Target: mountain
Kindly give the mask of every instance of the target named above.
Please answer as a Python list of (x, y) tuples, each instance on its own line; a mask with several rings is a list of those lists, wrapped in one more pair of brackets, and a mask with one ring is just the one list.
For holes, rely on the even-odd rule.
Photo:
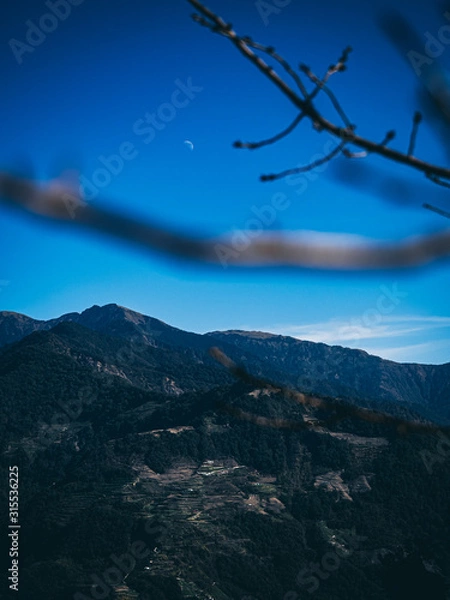
[(209, 335), (261, 360), (286, 374), (285, 381), (299, 389), (324, 395), (348, 397), (367, 402), (374, 406), (389, 404), (398, 406), (408, 405), (424, 415), (437, 419), (444, 418), (447, 423), (450, 418), (450, 363), (440, 365), (402, 364), (372, 356), (363, 351), (298, 340), (293, 338), (260, 333), (252, 333), (241, 331), (229, 331), (227, 332), (215, 332)]
[(73, 322), (102, 333), (107, 333), (120, 337), (130, 337), (138, 333), (146, 342), (151, 343), (154, 338), (162, 337), (168, 342), (172, 340), (184, 340), (184, 344), (188, 346), (190, 341), (197, 336), (169, 326), (158, 320), (141, 314), (115, 304), (110, 304), (102, 307), (96, 305), (80, 313), (69, 313), (47, 321), (33, 319), (21, 314), (10, 312), (0, 312), (0, 347), (19, 340), (35, 331), (43, 331), (48, 330), (63, 322)]
[[(348, 407), (370, 408), (408, 422), (444, 422), (448, 419), (449, 365), (401, 365), (357, 351), (257, 332), (214, 332), (202, 335), (186, 332), (117, 305), (107, 305), (41, 322), (13, 313), (0, 313), (0, 470), (5, 482), (11, 466), (19, 468), (20, 597), (41, 600), (131, 599), (297, 600), (311, 596), (319, 600), (430, 598), (448, 600), (450, 589), (450, 439), (446, 427), (415, 434), (396, 426), (399, 421), (365, 420)], [(282, 385), (324, 398), (328, 405), (304, 405)], [(210, 347), (217, 347), (243, 368), (227, 368), (210, 354)], [(7, 507), (9, 489), (0, 486), (0, 503)], [(12, 562), (6, 551), (2, 553), (6, 573)], [(2, 511), (1, 523), (7, 531), (7, 512)]]
[(450, 363), (443, 365), (400, 364), (370, 355), (363, 351), (299, 340), (289, 337), (259, 332), (231, 331), (209, 333), (202, 335), (184, 331), (168, 325), (161, 321), (114, 304), (103, 306), (94, 306), (80, 313), (69, 313), (48, 321), (38, 321), (24, 315), (8, 312), (0, 312), (0, 347), (17, 341), (35, 331), (47, 331), (64, 322), (73, 322), (95, 331), (131, 341), (135, 350), (149, 346), (184, 349), (196, 355), (198, 360), (213, 362), (208, 357), (208, 349), (218, 345), (234, 360), (242, 364), (256, 375), (265, 376), (307, 392), (334, 397), (338, 396), (390, 411), (402, 410), (403, 407), (412, 408), (424, 417), (445, 423), (450, 423)]

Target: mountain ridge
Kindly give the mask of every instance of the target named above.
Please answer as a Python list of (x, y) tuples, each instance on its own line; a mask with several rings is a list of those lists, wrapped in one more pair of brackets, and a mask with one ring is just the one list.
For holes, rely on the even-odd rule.
[[(191, 331), (187, 331), (169, 324), (161, 320), (115, 303), (109, 303), (102, 306), (95, 304), (80, 312), (70, 312), (48, 320), (36, 319), (25, 314), (12, 311), (0, 311), (0, 347), (22, 338), (10, 336), (3, 323), (8, 319), (15, 319), (28, 325), (25, 331), (50, 329), (62, 321), (73, 321), (92, 328), (96, 321), (101, 323), (100, 317), (116, 317), (120, 316), (128, 322), (138, 325), (147, 322), (156, 323), (160, 329), (166, 328), (172, 331), (199, 337), (240, 336), (252, 339), (271, 339), (288, 340), (312, 346), (321, 346), (334, 349), (339, 348), (351, 352), (360, 353), (390, 363), (404, 365), (442, 366), (450, 365), (450, 361), (441, 365), (436, 365), (432, 363), (398, 362), (378, 356), (361, 349), (355, 349), (340, 345), (331, 345), (324, 342), (314, 342), (280, 334), (257, 330), (215, 330), (203, 333), (203, 334)], [(22, 337), (29, 334), (24, 332)]]
[(104, 306), (94, 305), (80, 313), (72, 312), (46, 321), (33, 319), (20, 313), (0, 312), (0, 350), (25, 338), (32, 333), (51, 330), (63, 323), (72, 322), (93, 331), (124, 340), (131, 345), (134, 353), (147, 347), (175, 349), (184, 353), (195, 364), (203, 362), (212, 366), (214, 362), (209, 353), (211, 347), (218, 346), (235, 362), (243, 366), (254, 375), (309, 393), (330, 397), (349, 398), (362, 405), (378, 409), (385, 402), (390, 403), (398, 409), (405, 405), (419, 411), (425, 418), (438, 421), (450, 422), (450, 362), (443, 365), (424, 365), (417, 363), (398, 363), (374, 356), (364, 351), (319, 343), (263, 332), (237, 330), (217, 331), (200, 334), (179, 329), (159, 320), (116, 304), (111, 303)]
[[(405, 435), (396, 424), (418, 422), (433, 416), (445, 421), (450, 379), (447, 366), (400, 365), (356, 351), (282, 337), (229, 332), (191, 334), (113, 304), (49, 321), (46, 326), (0, 348), (0, 474), (6, 479), (10, 464), (20, 469), (20, 513), (23, 534), (21, 584), (25, 596), (41, 600), (85, 600), (100, 596), (120, 600), (223, 600), (301, 598), (317, 583), (316, 600), (355, 598), (359, 600), (399, 600), (399, 586), (410, 600), (426, 597), (445, 600), (443, 590), (450, 582), (448, 517), (450, 486), (447, 438), (433, 433)], [(124, 558), (136, 542), (145, 546), (146, 554), (112, 577), (112, 556)], [(208, 352), (215, 346), (252, 376), (236, 378)], [(372, 403), (380, 416), (390, 411), (396, 419), (366, 421), (348, 408), (350, 403), (365, 407)], [(331, 398), (327, 406), (304, 405), (281, 386)], [(312, 574), (313, 565), (336, 565), (340, 567), (322, 580)], [(15, 316), (19, 328), (5, 333), (17, 336), (33, 323)], [(7, 504), (7, 485), (0, 488), (0, 500)]]

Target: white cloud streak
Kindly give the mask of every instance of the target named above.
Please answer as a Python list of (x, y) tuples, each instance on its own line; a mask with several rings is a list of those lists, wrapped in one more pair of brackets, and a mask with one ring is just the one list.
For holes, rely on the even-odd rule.
[(450, 317), (438, 316), (402, 315), (404, 316), (385, 315), (379, 324), (369, 325), (364, 325), (360, 317), (351, 317), (344, 319), (330, 319), (326, 321), (298, 325), (292, 324), (278, 325), (264, 329), (272, 333), (292, 337), (302, 340), (361, 349), (389, 360), (425, 362), (431, 362), (425, 358), (431, 356), (440, 348), (444, 353), (448, 348), (448, 358), (450, 362)]
[(355, 340), (365, 340), (396, 337), (409, 335), (415, 333), (422, 333), (433, 329), (450, 328), (450, 317), (422, 317), (413, 315), (400, 317), (390, 316), (383, 316), (382, 323), (371, 326), (362, 324), (360, 318), (336, 319), (309, 324), (299, 325), (282, 325), (271, 327), (270, 332), (290, 336), (305, 340), (330, 344), (339, 344), (343, 342)]

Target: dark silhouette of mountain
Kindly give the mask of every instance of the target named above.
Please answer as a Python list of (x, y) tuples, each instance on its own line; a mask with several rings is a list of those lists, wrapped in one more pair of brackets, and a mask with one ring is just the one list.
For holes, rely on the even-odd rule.
[(158, 320), (141, 314), (115, 304), (109, 304), (102, 307), (96, 305), (80, 313), (69, 313), (47, 321), (36, 320), (21, 314), (10, 312), (0, 312), (0, 346), (17, 341), (35, 331), (42, 331), (51, 329), (61, 322), (74, 322), (93, 330), (121, 337), (131, 337), (138, 334), (151, 343), (154, 338), (162, 337), (168, 342), (172, 339), (186, 340), (185, 345), (189, 345), (189, 341), (195, 339), (195, 334), (190, 334), (169, 326)]
[[(401, 365), (352, 350), (256, 332), (214, 332), (203, 335), (186, 332), (117, 305), (107, 305), (41, 322), (13, 313), (0, 314), (0, 473), (6, 482), (10, 466), (18, 466), (20, 494), (20, 597), (42, 600), (131, 599), (297, 600), (301, 598), (375, 600), (429, 597), (446, 600), (450, 589), (450, 437), (445, 430), (407, 434), (383, 421), (368, 421), (340, 412), (341, 419), (326, 419), (336, 410), (295, 402), (295, 395), (283, 392), (283, 385), (348, 405), (376, 408), (411, 422), (434, 418), (443, 422), (448, 418), (449, 365)], [(208, 351), (214, 346), (241, 367), (227, 368)], [(0, 486), (0, 504), (8, 506), (8, 486)], [(7, 551), (2, 553), (5, 571), (11, 566)], [(3, 510), (1, 522), (6, 532), (8, 514)]]
[(102, 307), (94, 306), (80, 313), (70, 313), (48, 321), (38, 321), (16, 313), (0, 313), (0, 347), (19, 340), (35, 331), (46, 331), (63, 322), (73, 322), (95, 331), (128, 340), (134, 344), (135, 348), (144, 346), (182, 348), (196, 355), (198, 360), (210, 362), (208, 351), (210, 347), (218, 345), (234, 360), (244, 365), (252, 372), (292, 386), (303, 391), (334, 397), (339, 396), (386, 409), (412, 408), (425, 417), (444, 423), (450, 422), (450, 363), (439, 365), (402, 364), (372, 356), (363, 351), (299, 340), (289, 337), (257, 332), (234, 331), (214, 332), (202, 335), (184, 331), (168, 325), (161, 321), (114, 304), (109, 304)]

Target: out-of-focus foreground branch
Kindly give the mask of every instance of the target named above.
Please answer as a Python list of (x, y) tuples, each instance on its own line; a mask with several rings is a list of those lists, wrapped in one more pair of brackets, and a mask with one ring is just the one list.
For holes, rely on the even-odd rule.
[(86, 204), (72, 189), (57, 183), (43, 186), (0, 172), (0, 202), (8, 206), (23, 209), (35, 215), (71, 225), (75, 225), (97, 231), (134, 244), (145, 249), (179, 258), (185, 258), (209, 265), (224, 266), (224, 256), (227, 266), (248, 267), (287, 267), (342, 271), (370, 270), (419, 267), (450, 256), (450, 229), (435, 234), (412, 237), (395, 243), (380, 243), (369, 240), (349, 245), (335, 244), (334, 234), (330, 234), (330, 241), (326, 243), (327, 234), (320, 234), (321, 242), (312, 241), (300, 232), (288, 237), (276, 232), (261, 232), (258, 237), (252, 238), (244, 249), (237, 249), (232, 235), (203, 239), (185, 235), (165, 228), (153, 223), (147, 223), (107, 209)]
[(255, 376), (246, 371), (243, 367), (238, 365), (217, 347), (212, 347), (210, 351), (211, 356), (221, 364), (237, 379), (258, 389), (265, 389), (272, 393), (280, 393), (287, 399), (308, 409), (321, 410), (334, 413), (333, 415), (325, 420), (309, 420), (295, 421), (287, 419), (265, 417), (245, 411), (224, 401), (221, 406), (222, 410), (238, 418), (260, 425), (275, 428), (297, 430), (329, 427), (347, 418), (355, 418), (375, 424), (381, 424), (392, 426), (400, 434), (412, 433), (431, 434), (448, 432), (450, 428), (445, 426), (441, 427), (428, 422), (410, 421), (392, 416), (383, 412), (369, 409), (334, 398), (320, 397), (304, 393), (281, 384), (275, 383), (267, 379)]
[[(288, 235), (274, 231), (250, 231), (244, 245), (237, 243), (232, 233), (216, 237), (196, 237), (168, 229), (152, 222), (144, 222), (105, 208), (86, 204), (77, 190), (58, 181), (45, 185), (22, 179), (7, 173), (0, 173), (0, 204), (22, 209), (44, 218), (97, 231), (131, 243), (147, 250), (208, 265), (254, 268), (275, 267), (286, 267), (336, 271), (361, 271), (417, 268), (450, 257), (450, 229), (431, 234), (411, 237), (395, 242), (382, 242), (366, 239), (353, 243), (337, 241), (335, 234), (319, 233), (311, 238), (311, 233), (294, 232)], [(293, 132), (304, 119), (309, 119), (317, 131), (327, 131), (338, 138), (338, 145), (324, 157), (304, 166), (286, 170), (276, 175), (262, 176), (266, 180), (276, 179), (290, 174), (312, 170), (342, 154), (349, 159), (365, 157), (374, 153), (422, 172), (434, 183), (450, 187), (450, 169), (431, 164), (414, 157), (418, 130), (423, 117), (417, 111), (413, 118), (413, 125), (406, 154), (387, 147), (396, 134), (389, 130), (379, 143), (355, 135), (355, 126), (328, 85), (331, 77), (345, 70), (351, 48), (346, 48), (335, 64), (331, 65), (321, 79), (307, 65), (301, 65), (298, 73), (272, 48), (255, 42), (248, 37), (241, 37), (226, 23), (197, 0), (188, 0), (201, 13), (193, 16), (196, 21), (230, 40), (246, 58), (262, 71), (300, 111), (288, 127), (276, 135), (262, 141), (249, 143), (237, 142), (236, 147), (255, 149), (274, 143)], [(314, 101), (319, 93), (327, 96), (342, 122), (342, 127), (326, 119), (315, 108)], [(286, 83), (256, 52), (267, 54), (292, 79), (295, 89)], [(446, 212), (426, 204), (427, 209), (448, 217)], [(308, 91), (302, 77), (313, 84), (312, 91)], [(360, 147), (357, 153), (350, 146)]]

